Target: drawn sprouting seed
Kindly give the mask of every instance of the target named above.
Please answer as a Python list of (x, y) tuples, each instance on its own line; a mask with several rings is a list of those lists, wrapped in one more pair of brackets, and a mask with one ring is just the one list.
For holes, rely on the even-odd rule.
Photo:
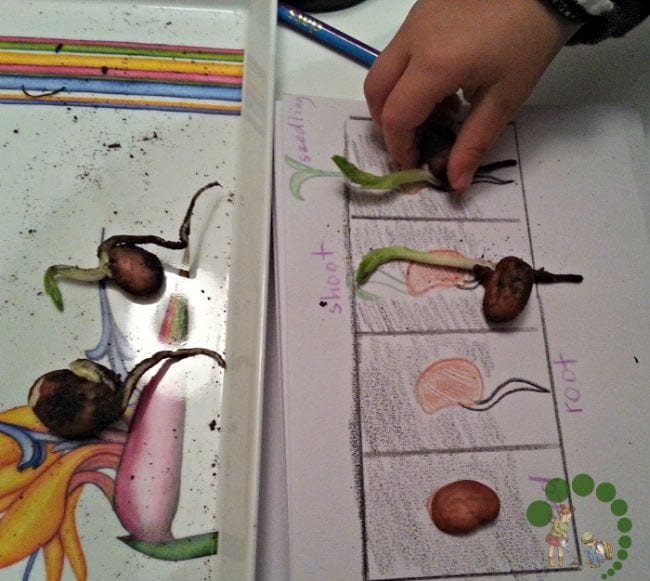
[[(376, 269), (374, 278), (366, 284), (374, 284), (387, 287), (401, 293), (416, 297), (420, 297), (434, 290), (443, 290), (453, 288), (464, 290), (472, 290), (478, 287), (479, 283), (471, 272), (452, 267), (425, 264), (414, 262), (409, 262), (402, 277), (393, 274), (381, 268)], [(432, 249), (427, 252), (435, 257), (455, 259), (465, 259), (464, 255), (453, 249)], [(348, 285), (355, 293), (357, 297), (366, 300), (380, 300), (380, 296), (363, 290), (353, 279)], [(356, 273), (352, 273), (354, 277), (356, 280)]]
[(504, 398), (515, 393), (522, 392), (550, 393), (549, 389), (528, 380), (516, 377), (511, 378), (497, 386), (488, 397), (483, 398), (484, 386), (482, 374), (475, 364), (464, 358), (439, 359), (422, 372), (416, 381), (415, 387), (418, 404), (425, 413), (432, 414), (449, 407), (459, 406), (471, 411), (486, 411), (493, 407)]
[(295, 171), (292, 175), (289, 182), (289, 188), (293, 197), (301, 201), (305, 201), (301, 193), (301, 189), (305, 181), (317, 177), (340, 177), (343, 175), (339, 172), (316, 169), (302, 163), (285, 154), (285, 164)]
[[(412, 296), (420, 296), (431, 290), (452, 288), (465, 289), (476, 289), (479, 283), (470, 272), (451, 267), (434, 266), (410, 261), (406, 270), (406, 286), (408, 294)], [(431, 256), (466, 258), (459, 252), (452, 249), (436, 249), (427, 251)]]
[(355, 271), (346, 274), (346, 284), (347, 288), (351, 290), (357, 298), (368, 301), (377, 301), (382, 300), (380, 296), (376, 294), (363, 289), (355, 283)]

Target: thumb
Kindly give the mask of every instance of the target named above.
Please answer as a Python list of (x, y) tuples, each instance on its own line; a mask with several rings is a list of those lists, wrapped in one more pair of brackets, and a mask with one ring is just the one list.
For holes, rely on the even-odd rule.
[(497, 91), (489, 91), (473, 103), (469, 115), (465, 120), (449, 156), (447, 168), (448, 179), (453, 189), (458, 192), (465, 192), (471, 185), (474, 174), (486, 154), (492, 147), (507, 124), (514, 116), (520, 107), (522, 103), (500, 98)]

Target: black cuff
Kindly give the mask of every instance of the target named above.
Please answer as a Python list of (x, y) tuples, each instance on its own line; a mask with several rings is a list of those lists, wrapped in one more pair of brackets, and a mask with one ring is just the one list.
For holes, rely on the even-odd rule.
[(587, 21), (590, 15), (585, 11), (583, 7), (572, 0), (542, 0), (556, 12), (571, 21), (577, 23), (583, 23)]
[(544, 2), (559, 14), (571, 21), (582, 25), (573, 37), (569, 40), (568, 44), (595, 44), (608, 38), (621, 37), (638, 25), (647, 18), (650, 12), (650, 0), (614, 0), (612, 9), (597, 15), (589, 14), (580, 3), (573, 0), (541, 0)]

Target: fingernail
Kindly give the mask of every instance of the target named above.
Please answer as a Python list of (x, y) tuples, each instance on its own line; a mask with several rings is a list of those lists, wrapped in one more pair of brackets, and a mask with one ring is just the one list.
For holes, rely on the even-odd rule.
[(471, 185), (473, 177), (470, 172), (466, 172), (461, 174), (456, 181), (454, 190), (455, 189), (457, 192), (462, 193), (468, 190)]

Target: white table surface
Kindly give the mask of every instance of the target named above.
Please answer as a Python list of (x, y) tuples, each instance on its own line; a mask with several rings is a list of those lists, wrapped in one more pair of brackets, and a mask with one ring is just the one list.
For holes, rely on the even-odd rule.
[[(614, 104), (631, 106), (640, 112), (645, 132), (645, 146), (639, 150), (640, 180), (643, 184), (641, 195), (646, 215), (646, 222), (650, 225), (650, 181), (641, 176), (649, 174), (650, 148), (650, 22), (646, 22), (622, 39), (612, 39), (595, 46), (567, 47), (553, 62), (531, 97), (528, 103), (549, 105)], [(272, 340), (267, 358), (268, 377), (265, 395), (260, 504), (257, 578), (266, 581), (284, 581), (289, 579), (283, 420), (281, 387), (275, 379), (277, 358), (273, 352), (274, 344)], [(278, 30), (277, 47), (276, 98), (286, 93), (293, 93), (355, 99), (363, 99), (362, 87), (366, 72), (364, 68), (307, 39), (282, 25)], [(382, 49), (393, 36), (413, 2), (404, 0), (366, 0), (359, 5), (340, 11), (315, 15), (322, 20), (377, 49)], [(273, 309), (270, 308), (269, 333), (272, 338), (276, 328)]]

